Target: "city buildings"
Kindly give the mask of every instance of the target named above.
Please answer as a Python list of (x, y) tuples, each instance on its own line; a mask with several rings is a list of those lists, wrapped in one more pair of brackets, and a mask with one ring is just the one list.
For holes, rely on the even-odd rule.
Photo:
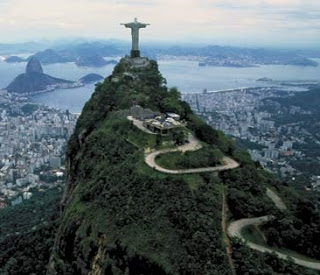
[(278, 87), (262, 87), (237, 89), (229, 91), (182, 94), (183, 99), (189, 103), (194, 111), (213, 127), (223, 131), (237, 141), (238, 145), (247, 148), (253, 160), (258, 162), (268, 170), (284, 178), (294, 181), (298, 176), (303, 176), (303, 183), (306, 188), (311, 188), (319, 190), (319, 176), (316, 171), (312, 171), (305, 169), (304, 163), (310, 163), (310, 160), (320, 163), (320, 160), (308, 155), (304, 149), (309, 144), (319, 144), (317, 136), (310, 132), (306, 125), (302, 122), (291, 120), (291, 116), (296, 115), (302, 117), (311, 113), (307, 110), (303, 110), (298, 106), (288, 106), (284, 107), (279, 104), (276, 99), (288, 97), (297, 93), (296, 89)]
[[(75, 127), (78, 115), (72, 114), (47, 107), (30, 103), (27, 99), (17, 98), (13, 97), (5, 91), (1, 91), (0, 100), (0, 195), (1, 209), (8, 205), (15, 205), (20, 203), (24, 200), (29, 199), (33, 194), (29, 191), (35, 188), (40, 188), (44, 185), (49, 185), (54, 186), (59, 179), (63, 177), (63, 167), (66, 144)], [(46, 175), (50, 172), (52, 174), (61, 173), (55, 177), (56, 181)]]

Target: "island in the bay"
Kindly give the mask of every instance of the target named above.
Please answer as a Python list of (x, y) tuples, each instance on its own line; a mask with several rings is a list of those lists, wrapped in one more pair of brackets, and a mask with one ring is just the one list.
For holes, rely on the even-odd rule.
[(89, 74), (81, 78), (82, 79), (78, 80), (84, 84), (94, 83), (104, 79), (104, 77), (98, 74), (92, 73)]

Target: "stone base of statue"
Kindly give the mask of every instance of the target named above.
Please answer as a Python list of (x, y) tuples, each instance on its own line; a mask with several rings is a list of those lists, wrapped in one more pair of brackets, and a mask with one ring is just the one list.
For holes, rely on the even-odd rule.
[(139, 58), (140, 56), (140, 50), (131, 50), (131, 58)]

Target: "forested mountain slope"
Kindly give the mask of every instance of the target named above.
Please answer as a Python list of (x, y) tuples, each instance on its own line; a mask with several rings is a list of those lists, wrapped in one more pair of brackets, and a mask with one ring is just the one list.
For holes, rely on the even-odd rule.
[[(223, 193), (226, 192), (231, 213), (230, 218), (249, 217), (277, 211), (271, 200), (265, 196), (265, 186), (274, 180), (256, 164), (251, 161), (247, 154), (236, 151), (233, 142), (225, 137), (223, 133), (215, 130), (205, 124), (193, 114), (188, 105), (180, 100), (180, 96), (176, 89), (168, 90), (155, 62), (148, 60), (143, 66), (134, 64), (134, 60), (124, 57), (116, 67), (112, 75), (105, 79), (104, 83), (98, 84), (91, 100), (87, 103), (77, 124), (76, 130), (69, 142), (67, 156), (67, 184), (61, 205), (62, 213), (60, 225), (48, 268), (48, 274), (220, 274), (232, 274), (228, 261), (224, 233), (221, 226)], [(218, 174), (210, 173), (171, 175), (161, 173), (147, 166), (139, 143), (152, 143), (151, 138), (138, 129), (127, 119), (128, 111), (133, 103), (162, 113), (175, 112), (188, 122), (187, 130), (191, 132), (206, 145), (237, 160), (241, 164), (240, 168)], [(236, 263), (241, 269), (239, 274), (259, 274), (243, 272), (252, 268), (236, 254)], [(280, 274), (267, 264), (259, 261), (259, 267), (264, 266), (276, 274)], [(154, 139), (157, 146), (165, 143), (164, 137), (159, 137)], [(280, 261), (281, 267), (286, 268), (293, 264)], [(297, 267), (299, 274), (304, 274), (304, 270)], [(236, 251), (241, 251), (241, 243)]]

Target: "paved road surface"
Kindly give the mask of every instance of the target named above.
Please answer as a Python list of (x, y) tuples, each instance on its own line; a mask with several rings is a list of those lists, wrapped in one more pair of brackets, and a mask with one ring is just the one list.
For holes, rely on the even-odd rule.
[(178, 152), (195, 151), (201, 149), (202, 147), (201, 143), (194, 136), (190, 134), (188, 139), (189, 141), (188, 143), (178, 147), (177, 148), (160, 150), (150, 153), (145, 156), (145, 161), (147, 165), (161, 172), (169, 174), (188, 174), (208, 172), (214, 172), (227, 170), (232, 169), (239, 167), (239, 164), (231, 158), (225, 156), (222, 161), (226, 164), (213, 167), (209, 167), (190, 169), (172, 170), (164, 168), (157, 164), (155, 160), (160, 154), (164, 154), (174, 152)]
[[(255, 225), (257, 226), (276, 218), (274, 216), (268, 215), (265, 216), (254, 218), (241, 219), (230, 223), (228, 230), (228, 235), (231, 237), (236, 237), (246, 242), (246, 245), (255, 250), (262, 252), (275, 253), (278, 257), (282, 259), (287, 260), (289, 256), (286, 253), (278, 252), (270, 248), (256, 244), (252, 242), (245, 240), (241, 232), (243, 228), (250, 225)], [(305, 260), (298, 258), (290, 256), (290, 258), (297, 264), (309, 268), (320, 270), (320, 262), (316, 262)], [(281, 210), (285, 210), (286, 207), (282, 200), (276, 193), (269, 189), (267, 189), (267, 195), (273, 200), (277, 207)]]

